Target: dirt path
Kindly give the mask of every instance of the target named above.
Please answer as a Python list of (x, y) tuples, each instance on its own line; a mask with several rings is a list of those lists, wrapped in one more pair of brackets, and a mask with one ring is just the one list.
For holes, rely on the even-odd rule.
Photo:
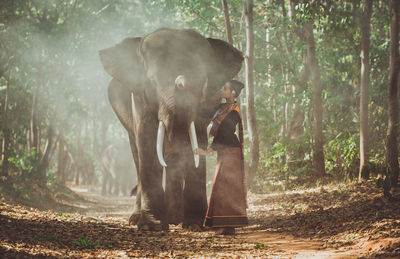
[[(239, 252), (238, 256), (259, 255), (267, 255), (272, 257), (277, 256), (281, 258), (354, 258), (358, 256), (355, 251), (343, 251), (336, 249), (327, 249), (322, 241), (314, 241), (309, 239), (295, 238), (289, 234), (278, 234), (262, 230), (252, 230), (250, 227), (238, 229), (237, 233), (233, 239), (236, 239), (234, 243), (246, 247), (250, 247), (252, 251), (243, 251)], [(131, 214), (134, 202), (134, 197), (105, 197), (95, 193), (89, 193), (86, 189), (78, 188), (70, 188), (74, 191), (84, 197), (90, 202), (86, 216), (101, 219), (111, 218), (126, 221)], [(179, 227), (171, 226), (171, 231), (176, 232), (184, 232), (190, 241), (190, 234), (197, 234), (195, 233), (189, 233), (183, 230)], [(232, 237), (226, 237), (217, 236), (219, 241), (224, 244), (228, 240), (232, 240)], [(229, 249), (222, 250), (219, 256), (223, 256), (224, 253), (232, 254), (236, 252)], [(213, 232), (207, 231), (204, 237), (209, 238), (215, 236)], [(253, 251), (262, 250), (255, 253)]]
[[(352, 240), (348, 237), (351, 233), (343, 222), (335, 222), (334, 213), (338, 213), (343, 220), (343, 215), (330, 209), (318, 208), (315, 212), (305, 205), (303, 212), (296, 211), (290, 202), (298, 204), (309, 195), (314, 198), (321, 199), (318, 195), (325, 195), (325, 191), (314, 193), (297, 194), (263, 195), (250, 195), (249, 215), (252, 223), (249, 227), (238, 229), (236, 236), (220, 236), (211, 231), (197, 232), (186, 231), (180, 226), (171, 226), (169, 232), (139, 232), (136, 227), (126, 224), (133, 209), (134, 198), (126, 197), (104, 197), (81, 188), (72, 188), (75, 192), (83, 196), (84, 200), (75, 201), (74, 205), (80, 213), (65, 213), (32, 209), (8, 204), (0, 201), (0, 258), (32, 258), (36, 257), (65, 258), (127, 258), (131, 257), (148, 258), (189, 258), (193, 257), (220, 258), (363, 258), (377, 256), (376, 249), (389, 249), (391, 256), (395, 255), (399, 244), (400, 228), (400, 220), (394, 219), (385, 225), (391, 233), (398, 230), (398, 235), (385, 243), (380, 242), (381, 239), (372, 237), (371, 242), (361, 234), (352, 234)], [(327, 223), (321, 227), (320, 218), (334, 223), (330, 229)], [(276, 209), (283, 204), (287, 210)], [(378, 228), (383, 231), (382, 224)]]

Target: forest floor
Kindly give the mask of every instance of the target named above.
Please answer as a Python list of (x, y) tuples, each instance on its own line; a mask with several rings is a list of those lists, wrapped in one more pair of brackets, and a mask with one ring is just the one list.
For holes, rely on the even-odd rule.
[(169, 231), (155, 232), (141, 232), (134, 226), (128, 225), (128, 219), (133, 207), (134, 197), (104, 197), (83, 188), (72, 188), (81, 198), (58, 200), (59, 205), (52, 210), (40, 210), (13, 204), (0, 199), (0, 258), (127, 258), (131, 257), (150, 258), (189, 258), (193, 257), (210, 258), (372, 258), (400, 258), (400, 199), (398, 195), (389, 201), (381, 195), (382, 191), (376, 188), (373, 181), (360, 184), (351, 184), (282, 193), (262, 194), (249, 194), (249, 206), (248, 213), (250, 225), (244, 228), (238, 228), (235, 236), (225, 236), (217, 235), (212, 231), (196, 232), (188, 231), (179, 226), (170, 226)]

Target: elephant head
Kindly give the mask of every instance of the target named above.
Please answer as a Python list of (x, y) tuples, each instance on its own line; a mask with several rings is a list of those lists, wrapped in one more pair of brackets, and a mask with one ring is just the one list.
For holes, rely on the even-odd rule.
[[(234, 77), (240, 70), (243, 60), (242, 53), (229, 44), (221, 40), (206, 38), (192, 30), (182, 30), (167, 28), (162, 28), (142, 38), (128, 38), (111, 48), (100, 51), (101, 59), (105, 69), (114, 79), (109, 87), (109, 97), (114, 110), (131, 137), (131, 145), (138, 172), (139, 191), (152, 193), (151, 188), (160, 188), (144, 182), (149, 171), (159, 171), (159, 167), (153, 164), (155, 155), (140, 156), (143, 151), (151, 149), (153, 153), (158, 153), (158, 159), (162, 165), (166, 167), (162, 146), (164, 142), (168, 144), (164, 149), (172, 153), (180, 154), (177, 159), (168, 159), (168, 170), (183, 171), (194, 171), (194, 167), (183, 162), (189, 159), (187, 154), (191, 152), (190, 139), (194, 146), (197, 138), (196, 132), (204, 131), (218, 103), (215, 97), (223, 84)], [(194, 179), (199, 176), (194, 175), (186, 177), (189, 173), (185, 172), (185, 189), (205, 188), (205, 179), (201, 187), (191, 187), (188, 179)], [(149, 194), (142, 202), (147, 203), (156, 198)], [(200, 144), (204, 145), (207, 141), (206, 137), (200, 137)], [(205, 176), (205, 166), (201, 166), (200, 174)], [(201, 200), (204, 204), (206, 197), (202, 190)], [(150, 209), (151, 215), (159, 218), (155, 213)], [(148, 137), (146, 143), (142, 144), (144, 137)], [(201, 129), (194, 129), (194, 124)], [(197, 195), (188, 194), (192, 197)]]

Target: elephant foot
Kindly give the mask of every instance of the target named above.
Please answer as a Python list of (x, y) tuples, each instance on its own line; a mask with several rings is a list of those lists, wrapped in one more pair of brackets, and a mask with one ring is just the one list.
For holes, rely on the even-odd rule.
[(190, 231), (196, 232), (200, 232), (204, 230), (204, 228), (202, 224), (197, 224), (193, 223), (195, 224), (183, 224), (182, 228), (186, 229)]
[[(168, 230), (168, 224), (165, 224), (161, 222), (161, 221), (154, 218), (155, 217), (147, 213), (142, 213), (142, 215), (138, 216), (137, 225), (139, 230), (142, 231), (157, 231)], [(132, 214), (131, 218), (133, 216)]]
[(144, 225), (138, 225), (139, 232), (140, 231), (160, 231), (162, 230), (162, 226), (160, 225), (154, 225), (146, 224)]
[(136, 213), (134, 213), (130, 216), (129, 221), (129, 225), (134, 225), (138, 224), (140, 216), (140, 214)]
[(169, 230), (169, 226), (166, 224), (156, 224), (158, 225), (144, 224), (145, 225), (138, 224), (138, 230), (141, 231), (167, 231)]
[(185, 229), (199, 229), (199, 227), (202, 231), (204, 228), (203, 226), (204, 218), (196, 219), (193, 218), (189, 219), (185, 219), (182, 226)]
[(204, 229), (204, 227), (200, 225), (194, 224), (187, 227), (189, 228), (186, 228), (190, 231), (197, 232), (202, 232)]

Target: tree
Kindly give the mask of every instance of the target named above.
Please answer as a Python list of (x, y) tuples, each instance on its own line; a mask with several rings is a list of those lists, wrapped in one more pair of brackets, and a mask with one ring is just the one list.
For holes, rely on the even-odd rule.
[(368, 95), (370, 80), (370, 68), (369, 55), (370, 33), (370, 23), (372, 11), (372, 0), (363, 0), (363, 15), (361, 21), (360, 27), (361, 35), (360, 39), (361, 47), (361, 74), (360, 97), (360, 161), (359, 176), (359, 180), (368, 178), (368, 170), (369, 152), (368, 143), (369, 139), (368, 134), (368, 107), (369, 99)]
[(5, 91), (4, 107), (2, 117), (3, 121), (2, 134), (3, 132), (2, 151), (2, 162), (1, 175), (3, 176), (7, 176), (8, 174), (8, 159), (10, 155), (9, 148), (10, 137), (9, 122), (8, 108), (9, 104), (10, 88), (10, 72), (8, 72), (7, 83)]
[(247, 119), (247, 127), (250, 146), (250, 156), (249, 171), (248, 173), (250, 177), (256, 174), (258, 168), (259, 158), (259, 149), (258, 136), (255, 116), (254, 101), (254, 77), (253, 73), (254, 53), (254, 41), (253, 18), (253, 0), (246, 0), (245, 5), (246, 29), (246, 48), (245, 67), (246, 100), (247, 111), (246, 115)]
[(229, 14), (229, 9), (226, 0), (221, 0), (221, 2), (223, 9), (225, 21), (225, 28), (227, 41), (231, 44), (233, 44), (232, 34), (232, 30), (231, 25)]
[(323, 145), (323, 123), (322, 119), (323, 114), (322, 99), (322, 91), (320, 75), (320, 71), (316, 54), (316, 48), (314, 36), (313, 31), (313, 23), (307, 23), (304, 28), (305, 36), (306, 37), (308, 58), (307, 62), (310, 67), (310, 72), (312, 81), (313, 97), (313, 107), (315, 123), (314, 130), (315, 141), (314, 146), (314, 167), (318, 174), (323, 175), (325, 174), (325, 169)]
[(388, 93), (388, 99), (389, 117), (386, 141), (386, 160), (390, 172), (391, 187), (397, 187), (397, 183), (399, 172), (398, 149), (398, 141), (397, 134), (398, 136), (399, 113), (398, 88), (398, 80), (400, 64), (399, 53), (399, 20), (400, 0), (392, 0), (391, 5), (391, 17), (390, 40), (390, 64), (389, 73), (390, 73)]
[[(320, 70), (317, 58), (316, 47), (313, 28), (314, 24), (312, 18), (315, 15), (312, 10), (311, 12), (304, 22), (301, 28), (297, 29), (297, 33), (300, 39), (301, 39), (307, 44), (307, 60), (306, 62), (309, 67), (311, 77), (314, 123), (314, 135), (313, 158), (313, 163), (314, 169), (318, 175), (325, 175), (325, 162), (323, 146), (324, 141), (323, 130), (323, 118), (322, 95), (322, 91)], [(291, 8), (293, 12), (296, 12), (296, 5), (298, 4), (296, 0), (291, 0)]]

